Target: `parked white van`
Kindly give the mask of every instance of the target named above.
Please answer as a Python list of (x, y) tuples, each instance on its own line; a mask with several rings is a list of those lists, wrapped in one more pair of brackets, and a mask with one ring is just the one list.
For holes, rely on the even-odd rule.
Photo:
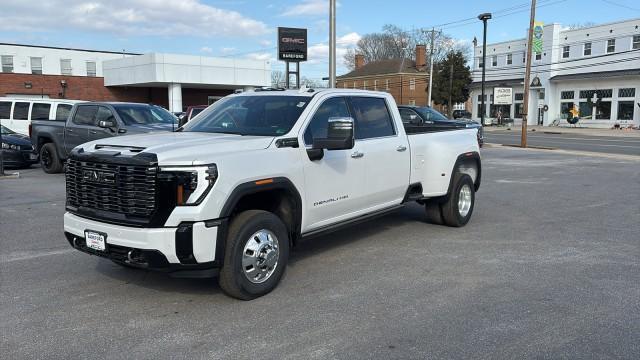
[(11, 130), (20, 134), (29, 135), (29, 125), (32, 120), (66, 120), (74, 103), (83, 102), (79, 100), (55, 99), (25, 99), (4, 97), (0, 97), (0, 123)]

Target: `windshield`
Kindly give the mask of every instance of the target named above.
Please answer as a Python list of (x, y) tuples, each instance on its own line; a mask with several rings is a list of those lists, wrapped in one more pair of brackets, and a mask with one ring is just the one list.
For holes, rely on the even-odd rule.
[(437, 111), (432, 109), (433, 108), (425, 107), (419, 107), (414, 109), (421, 114), (425, 119), (427, 121), (448, 121), (448, 119), (443, 115)]
[(162, 124), (172, 124), (176, 122), (177, 118), (166, 110), (158, 106), (152, 105), (144, 105), (125, 104), (114, 106), (119, 116), (126, 125), (139, 125)]
[(289, 132), (307, 105), (310, 98), (305, 96), (243, 96), (225, 97), (206, 109), (195, 119), (185, 125), (182, 131), (199, 132), (224, 133), (243, 135), (266, 136), (277, 136)]
[(2, 135), (6, 135), (15, 134), (15, 132), (9, 129), (4, 126), (0, 125), (0, 131)]

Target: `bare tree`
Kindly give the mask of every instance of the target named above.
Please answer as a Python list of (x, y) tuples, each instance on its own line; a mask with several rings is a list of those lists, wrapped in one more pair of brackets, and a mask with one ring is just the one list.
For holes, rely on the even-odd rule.
[[(358, 42), (355, 48), (347, 50), (344, 59), (345, 65), (351, 69), (355, 68), (355, 54), (360, 54), (364, 55), (365, 63), (370, 62), (387, 59), (400, 58), (415, 59), (415, 46), (419, 44), (424, 44), (429, 48), (431, 41), (431, 32), (423, 30), (406, 31), (394, 25), (387, 24), (383, 27), (382, 32), (377, 33), (365, 34)], [(434, 61), (438, 62), (445, 58), (448, 53), (452, 51), (456, 52), (469, 53), (468, 46), (465, 46), (458, 42), (450, 36), (441, 32), (435, 32)]]
[(284, 72), (277, 70), (272, 70), (271, 75), (271, 86), (275, 88), (285, 87), (286, 83), (285, 75)]
[(595, 22), (588, 21), (587, 22), (579, 23), (573, 23), (568, 25), (568, 28), (571, 30), (584, 28), (591, 27), (597, 24), (593, 23)]

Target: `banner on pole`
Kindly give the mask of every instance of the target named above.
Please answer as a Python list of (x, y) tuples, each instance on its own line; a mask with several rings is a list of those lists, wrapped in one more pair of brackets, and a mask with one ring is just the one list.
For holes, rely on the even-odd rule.
[(543, 45), (543, 39), (544, 23), (542, 22), (535, 21), (534, 23), (533, 36), (532, 51), (535, 53), (542, 53)]

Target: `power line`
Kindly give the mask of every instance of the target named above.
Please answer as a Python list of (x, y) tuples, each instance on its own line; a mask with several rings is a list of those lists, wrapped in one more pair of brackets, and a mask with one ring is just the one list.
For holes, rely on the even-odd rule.
[(620, 4), (610, 0), (602, 0), (603, 2), (620, 7), (625, 8), (629, 10), (638, 11), (640, 12), (640, 9), (632, 7), (622, 4)]

